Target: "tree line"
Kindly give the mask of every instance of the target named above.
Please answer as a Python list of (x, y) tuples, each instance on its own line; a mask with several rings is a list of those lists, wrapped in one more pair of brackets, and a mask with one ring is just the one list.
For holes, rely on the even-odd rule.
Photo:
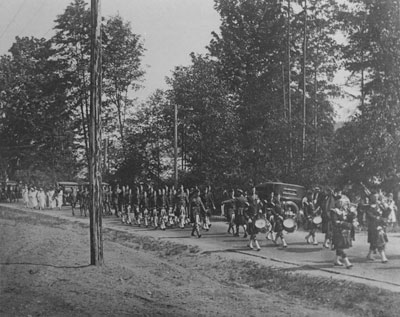
[[(126, 183), (151, 180), (158, 184), (171, 182), (173, 177), (174, 107), (178, 109), (179, 180), (187, 186), (207, 183), (222, 187), (245, 186), (272, 180), (310, 185), (315, 184), (339, 185), (365, 183), (379, 183), (389, 186), (398, 185), (400, 128), (399, 124), (400, 60), (400, 0), (350, 0), (345, 2), (333, 0), (215, 0), (215, 9), (220, 14), (221, 28), (213, 32), (205, 54), (192, 53), (189, 66), (176, 66), (167, 81), (168, 89), (155, 91), (145, 102), (137, 103), (135, 93), (141, 86), (144, 75), (142, 61), (145, 51), (142, 37), (134, 33), (130, 25), (119, 16), (103, 19), (103, 78), (104, 178)], [(71, 179), (84, 176), (86, 167), (88, 122), (90, 33), (89, 10), (84, 0), (75, 0), (55, 20), (55, 35), (49, 39), (17, 38), (7, 54), (0, 57), (0, 82), (2, 119), (0, 124), (1, 168), (3, 175), (26, 180)], [(333, 80), (340, 68), (349, 71), (348, 84), (359, 89), (357, 111), (344, 126), (335, 131), (334, 103), (346, 93)]]

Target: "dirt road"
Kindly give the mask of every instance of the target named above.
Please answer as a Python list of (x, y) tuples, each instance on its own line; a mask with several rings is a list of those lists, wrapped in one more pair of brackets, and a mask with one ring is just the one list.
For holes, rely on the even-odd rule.
[[(244, 239), (231, 237), (223, 232), (223, 224), (214, 224), (211, 231), (199, 239), (189, 238), (188, 229), (179, 229), (162, 232), (122, 226), (116, 218), (104, 219), (104, 242), (105, 266), (98, 268), (89, 266), (89, 240), (88, 219), (72, 218), (69, 210), (36, 212), (14, 210), (0, 206), (0, 316), (195, 316), (339, 316), (350, 315), (369, 316), (396, 316), (400, 305), (397, 294), (380, 289), (310, 274), (296, 274), (303, 265), (294, 265), (285, 260), (278, 262), (268, 252), (283, 252), (267, 246), (257, 254), (262, 257), (244, 256), (241, 252), (247, 252)], [(336, 274), (318, 270), (324, 274)]]

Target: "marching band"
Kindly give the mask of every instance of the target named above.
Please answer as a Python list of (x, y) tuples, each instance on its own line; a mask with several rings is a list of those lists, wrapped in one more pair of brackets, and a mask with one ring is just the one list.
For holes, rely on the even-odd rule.
[[(384, 248), (388, 242), (387, 229), (392, 227), (397, 220), (397, 208), (391, 193), (387, 197), (380, 192), (371, 193), (367, 190), (365, 199), (356, 204), (350, 202), (349, 198), (338, 189), (327, 188), (323, 191), (318, 187), (306, 194), (299, 206), (292, 202), (281, 200), (279, 192), (271, 192), (265, 200), (259, 198), (254, 186), (248, 194), (241, 189), (225, 191), (225, 198), (221, 203), (221, 216), (225, 216), (228, 226), (228, 233), (238, 237), (242, 227), (244, 238), (249, 237), (248, 248), (260, 251), (260, 245), (256, 236), (262, 233), (277, 246), (280, 239), (282, 248), (288, 248), (285, 235), (295, 231), (300, 224), (308, 233), (305, 238), (308, 244), (319, 245), (316, 236), (317, 229), (326, 235), (322, 247), (335, 251), (336, 255), (332, 265), (338, 266), (353, 267), (345, 251), (350, 249), (355, 238), (356, 228), (367, 228), (369, 250), (366, 257), (368, 261), (375, 261), (375, 255), (379, 254), (382, 263), (388, 263)], [(174, 186), (155, 189), (149, 185), (141, 184), (132, 188), (126, 185), (121, 187), (117, 184), (112, 191), (109, 185), (103, 187), (103, 215), (117, 215), (122, 223), (142, 227), (165, 230), (172, 227), (184, 228), (188, 226), (192, 227), (191, 235), (200, 238), (202, 230), (208, 231), (212, 225), (210, 219), (216, 209), (214, 196), (209, 185), (201, 193), (198, 187), (188, 190), (182, 186), (176, 190)], [(38, 209), (53, 208), (61, 209), (63, 202), (63, 187), (51, 187), (46, 191), (42, 188), (23, 186), (21, 194), (25, 207)], [(78, 203), (81, 216), (87, 216), (89, 204), (89, 195), (88, 188), (83, 186), (79, 189), (72, 189), (70, 200), (73, 216)]]

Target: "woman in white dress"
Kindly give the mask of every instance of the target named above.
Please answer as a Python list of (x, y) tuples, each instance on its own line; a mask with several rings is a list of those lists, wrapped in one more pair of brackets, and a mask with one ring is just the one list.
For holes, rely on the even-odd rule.
[(63, 204), (63, 189), (60, 187), (58, 190), (57, 196), (56, 197), (57, 207), (60, 211)]
[(397, 215), (397, 207), (393, 199), (393, 194), (391, 193), (389, 193), (388, 197), (386, 202), (388, 206), (389, 209), (390, 207), (390, 213), (388, 217), (388, 222), (389, 226), (393, 227), (397, 222), (396, 213)]
[(33, 186), (32, 186), (29, 192), (29, 208), (34, 209), (38, 206), (37, 195), (37, 191), (35, 187)]
[(40, 188), (37, 194), (37, 195), (39, 210), (44, 210), (46, 203), (46, 195), (43, 189), (44, 188)]
[(54, 195), (55, 193), (55, 191), (53, 187), (51, 187), (47, 192), (47, 194), (49, 206), (50, 209), (54, 209), (56, 207), (56, 203)]
[(29, 204), (29, 190), (27, 185), (24, 185), (23, 189), (22, 190), (22, 195), (24, 206), (24, 207), (28, 208)]

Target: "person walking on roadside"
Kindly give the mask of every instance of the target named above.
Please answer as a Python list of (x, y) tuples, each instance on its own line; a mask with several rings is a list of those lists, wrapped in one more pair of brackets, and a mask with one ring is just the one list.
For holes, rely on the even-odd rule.
[(37, 193), (37, 197), (39, 210), (44, 210), (46, 205), (46, 195), (43, 189), (44, 188), (39, 188), (39, 191)]
[(75, 213), (75, 210), (78, 199), (78, 192), (77, 187), (73, 186), (75, 187), (72, 187), (71, 198), (71, 202), (72, 214), (74, 217)]
[(25, 208), (28, 208), (29, 204), (29, 190), (27, 185), (25, 184), (22, 190), (22, 194), (23, 202)]
[(47, 193), (47, 197), (49, 205), (49, 207), (51, 210), (55, 208), (56, 208), (55, 191), (54, 187), (52, 186), (50, 186), (50, 188)]
[(397, 211), (397, 207), (394, 201), (393, 197), (393, 193), (389, 193), (387, 198), (386, 203), (388, 207), (390, 210), (387, 221), (390, 228), (393, 228), (397, 222), (397, 216), (396, 218)]
[(33, 186), (32, 186), (29, 191), (29, 208), (34, 209), (38, 206), (37, 195), (37, 191), (35, 187)]
[(59, 210), (61, 210), (61, 208), (63, 204), (63, 189), (60, 185), (60, 187), (58, 187), (56, 194), (56, 205)]

